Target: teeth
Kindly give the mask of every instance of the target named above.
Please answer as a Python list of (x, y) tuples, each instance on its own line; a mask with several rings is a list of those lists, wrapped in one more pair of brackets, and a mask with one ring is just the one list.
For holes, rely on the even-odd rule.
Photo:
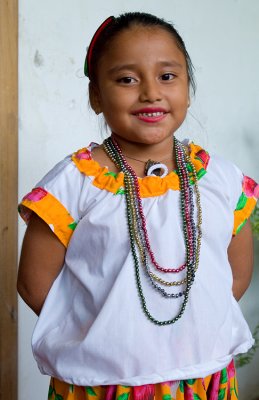
[(137, 115), (141, 116), (148, 117), (154, 117), (161, 116), (165, 113), (161, 112), (155, 112), (153, 113), (140, 113)]

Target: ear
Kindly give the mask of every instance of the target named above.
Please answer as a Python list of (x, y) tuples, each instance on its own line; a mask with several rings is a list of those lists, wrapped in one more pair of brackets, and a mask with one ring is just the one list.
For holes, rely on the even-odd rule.
[(101, 113), (102, 112), (100, 102), (99, 90), (98, 90), (97, 86), (90, 82), (89, 85), (89, 99), (91, 107), (97, 115)]

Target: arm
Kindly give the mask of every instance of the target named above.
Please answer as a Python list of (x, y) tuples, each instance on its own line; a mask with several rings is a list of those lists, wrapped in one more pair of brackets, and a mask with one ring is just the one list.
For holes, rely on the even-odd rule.
[(253, 240), (250, 220), (249, 220), (242, 229), (237, 235), (238, 236), (233, 237), (228, 248), (228, 256), (230, 264), (232, 269), (233, 279), (233, 294), (237, 301), (242, 297), (249, 285), (252, 277), (253, 267)]
[(38, 316), (51, 286), (61, 270), (63, 266), (66, 249), (63, 245), (51, 230), (48, 225), (35, 214), (33, 214), (26, 231), (23, 243), (18, 273), (17, 288), (20, 295), (30, 308), (31, 308)]

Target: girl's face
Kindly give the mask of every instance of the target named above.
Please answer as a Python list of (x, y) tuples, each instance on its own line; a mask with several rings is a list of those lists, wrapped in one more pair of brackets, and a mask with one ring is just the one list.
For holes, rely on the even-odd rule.
[(106, 121), (113, 133), (122, 139), (131, 142), (148, 145), (160, 143), (172, 138), (172, 133), (177, 130), (185, 118), (189, 101), (188, 78), (185, 57), (177, 46), (173, 37), (167, 32), (160, 28), (135, 27), (123, 31), (112, 41), (99, 62), (97, 71), (98, 83), (97, 87), (90, 92), (91, 103), (94, 109), (103, 112)]

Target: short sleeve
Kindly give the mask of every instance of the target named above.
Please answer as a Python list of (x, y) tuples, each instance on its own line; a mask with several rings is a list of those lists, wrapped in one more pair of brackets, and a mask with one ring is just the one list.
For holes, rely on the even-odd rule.
[(31, 192), (24, 196), (18, 207), (18, 211), (26, 223), (28, 223), (33, 212), (46, 222), (62, 243), (67, 247), (71, 237), (76, 227), (80, 217), (79, 212), (79, 200), (84, 182), (84, 177), (80, 172), (72, 161), (70, 155), (58, 164), (33, 188)]
[(259, 195), (259, 186), (251, 177), (245, 176), (241, 173), (239, 173), (241, 184), (241, 188), (235, 208), (234, 213), (234, 219), (233, 236), (237, 235), (241, 230), (251, 215), (256, 205)]

